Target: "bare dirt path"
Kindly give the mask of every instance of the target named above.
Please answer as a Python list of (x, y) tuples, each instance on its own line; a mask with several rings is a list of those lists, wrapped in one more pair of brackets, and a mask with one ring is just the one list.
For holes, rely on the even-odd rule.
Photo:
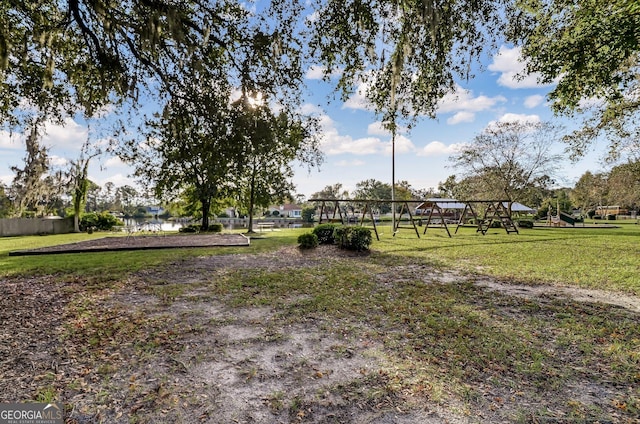
[(460, 281), (461, 278), (469, 278), (475, 284), (482, 287), (511, 296), (540, 301), (552, 298), (564, 298), (572, 301), (581, 302), (593, 302), (618, 306), (633, 312), (640, 313), (640, 297), (635, 296), (622, 293), (616, 293), (603, 290), (587, 289), (577, 287), (565, 286), (566, 287), (543, 285), (531, 285), (502, 282), (490, 277), (482, 276), (468, 277), (470, 276), (454, 271), (448, 271), (446, 272), (438, 272), (431, 274), (431, 277), (435, 276), (437, 280), (444, 283)]

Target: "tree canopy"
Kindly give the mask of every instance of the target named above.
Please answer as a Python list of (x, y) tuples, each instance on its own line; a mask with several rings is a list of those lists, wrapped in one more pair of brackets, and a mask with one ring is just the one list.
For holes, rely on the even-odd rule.
[(576, 157), (582, 155), (595, 139), (603, 135), (608, 136), (610, 147), (610, 157), (616, 159), (625, 148), (634, 147), (637, 152), (640, 130), (637, 114), (640, 108), (639, 62), (640, 46), (640, 7), (636, 0), (517, 0), (510, 19), (509, 38), (522, 45), (522, 52), (529, 73), (539, 73), (542, 83), (557, 83), (549, 95), (553, 109), (557, 112), (571, 115), (584, 112), (584, 127), (567, 138)]
[(248, 212), (249, 220), (249, 232), (253, 231), (253, 217), (254, 207), (267, 207), (273, 202), (292, 197), (294, 186), (291, 180), (293, 176), (292, 163), (295, 159), (312, 167), (321, 163), (322, 155), (319, 149), (315, 125), (315, 121), (301, 116), (289, 116), (283, 112), (276, 114), (265, 104), (257, 104), (251, 107), (243, 97), (240, 102), (243, 112), (233, 123), (233, 143), (243, 146), (243, 171), (233, 179), (239, 190), (240, 202)]
[(64, 1), (45, 0), (36, 2), (1, 2), (0, 10), (0, 121), (16, 124), (26, 102), (48, 118), (81, 111), (90, 116), (106, 105), (126, 100), (136, 101), (144, 89), (149, 96), (154, 93), (179, 94), (177, 87), (184, 83), (183, 66), (199, 61), (199, 66), (214, 69), (224, 68), (230, 78), (250, 84), (257, 89), (294, 100), (301, 74), (299, 44), (293, 37), (296, 3), (286, 6), (277, 2), (261, 13), (259, 18), (238, 1), (154, 1), (68, 0)]
[(408, 2), (404, 1), (316, 0), (311, 4), (315, 12), (308, 21), (311, 55), (322, 66), (328, 79), (335, 71), (341, 71), (337, 87), (345, 97), (349, 96), (360, 83), (366, 88), (366, 96), (377, 113), (382, 114), (385, 122), (395, 122), (396, 117), (414, 118), (423, 115), (434, 116), (440, 97), (454, 90), (456, 78), (470, 78), (472, 65), (488, 50), (493, 48), (504, 28), (503, 9), (509, 0), (480, 1), (472, 0), (457, 0)]
[(200, 202), (204, 228), (208, 227), (208, 219), (211, 203), (217, 197), (226, 197), (234, 182), (233, 176), (242, 173), (242, 144), (231, 143), (233, 111), (229, 105), (230, 88), (224, 78), (214, 79), (211, 75), (193, 70), (191, 77), (192, 84), (186, 85), (180, 97), (172, 98), (162, 112), (146, 123), (146, 141), (142, 144), (137, 137), (129, 141), (127, 152), (127, 159), (136, 165), (136, 176), (148, 181), (159, 198), (166, 197), (176, 198), (188, 187), (193, 197)]

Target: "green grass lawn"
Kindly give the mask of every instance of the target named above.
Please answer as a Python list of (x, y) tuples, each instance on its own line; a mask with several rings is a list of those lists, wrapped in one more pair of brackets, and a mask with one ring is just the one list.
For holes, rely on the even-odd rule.
[[(442, 228), (429, 228), (425, 236), (421, 226), (419, 239), (413, 230), (401, 229), (393, 238), (390, 226), (379, 226), (380, 241), (374, 240), (371, 249), (388, 255), (389, 260), (417, 260), (437, 266), (484, 274), (526, 283), (558, 284), (625, 292), (640, 295), (640, 224), (623, 224), (616, 228), (545, 228), (521, 229), (519, 234), (507, 234), (503, 229), (493, 229), (483, 236), (472, 228), (463, 228), (450, 239)], [(193, 256), (266, 251), (285, 245), (295, 244), (299, 234), (309, 231), (307, 228), (262, 233), (260, 239), (253, 240), (249, 248), (172, 249), (166, 250), (50, 255), (17, 257), (7, 256), (10, 251), (74, 242), (104, 236), (104, 234), (78, 234), (0, 238), (0, 275), (42, 274), (83, 275), (115, 280), (128, 272)]]
[(380, 242), (374, 242), (373, 248), (398, 257), (419, 259), (439, 266), (460, 269), (528, 283), (558, 284), (625, 292), (640, 295), (640, 225), (628, 224), (613, 228), (545, 228), (521, 229), (519, 234), (507, 234), (503, 229), (491, 229), (484, 237), (473, 228), (463, 228), (450, 239), (443, 229), (429, 228), (425, 236), (419, 226), (421, 239), (417, 240), (414, 230), (403, 229), (392, 238), (389, 227), (383, 227)]

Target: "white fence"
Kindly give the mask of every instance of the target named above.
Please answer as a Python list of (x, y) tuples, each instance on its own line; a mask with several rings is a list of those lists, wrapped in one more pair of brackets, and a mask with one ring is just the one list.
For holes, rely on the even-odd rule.
[(36, 218), (14, 218), (10, 219), (0, 219), (0, 237), (45, 234), (63, 234), (73, 232), (74, 228), (73, 218), (58, 219)]

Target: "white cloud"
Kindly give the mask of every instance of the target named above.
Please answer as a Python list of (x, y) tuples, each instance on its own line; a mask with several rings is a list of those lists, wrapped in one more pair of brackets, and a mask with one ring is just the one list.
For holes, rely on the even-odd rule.
[(475, 114), (471, 112), (467, 111), (462, 111), (457, 113), (453, 116), (447, 119), (447, 124), (451, 125), (455, 125), (461, 123), (469, 123), (474, 121), (475, 119)]
[(16, 176), (12, 174), (10, 175), (0, 175), (0, 184), (9, 185), (11, 185), (15, 177)]
[(487, 124), (486, 128), (490, 128), (494, 127), (498, 123), (515, 123), (517, 122), (533, 124), (537, 124), (541, 122), (540, 116), (534, 114), (530, 115), (510, 113), (506, 113), (497, 120), (491, 121)]
[(321, 114), (318, 116), (321, 129), (321, 146), (323, 151), (328, 155), (336, 155), (346, 153), (362, 155), (378, 153), (384, 149), (383, 144), (380, 139), (373, 137), (354, 139), (348, 135), (341, 135), (336, 127), (332, 118), (325, 114)]
[(335, 166), (342, 167), (346, 167), (361, 166), (366, 165), (364, 161), (357, 159), (353, 159), (355, 160), (342, 160), (337, 162)]
[(12, 132), (12, 133), (4, 130), (0, 130), (0, 149), (4, 149), (17, 150), (24, 148), (24, 136), (22, 133)]
[(448, 155), (457, 152), (461, 146), (459, 144), (455, 144), (447, 145), (439, 141), (433, 141), (428, 144), (418, 151), (418, 156), (433, 156)]
[(385, 128), (384, 127), (382, 122), (378, 121), (377, 121), (368, 125), (367, 130), (367, 134), (372, 135), (384, 136), (388, 136), (390, 135), (390, 131)]
[(318, 19), (319, 13), (318, 11), (314, 11), (314, 12), (308, 15), (307, 14), (306, 20), (308, 23), (312, 23), (316, 21)]
[(106, 168), (115, 167), (122, 167), (127, 166), (119, 157), (115, 156), (108, 158), (104, 165)]
[[(305, 75), (305, 78), (311, 80), (322, 80), (325, 76), (326, 68), (321, 66), (314, 66), (309, 67)], [(338, 69), (334, 69), (329, 75), (330, 78), (334, 78), (338, 77), (342, 75), (342, 70)]]
[(350, 136), (339, 135), (337, 131), (334, 133), (325, 133), (323, 144), (325, 151), (328, 155), (334, 155), (348, 153), (359, 155), (366, 155), (379, 153), (385, 150), (386, 144), (376, 137), (367, 137), (354, 139)]
[[(349, 135), (344, 135), (340, 134), (333, 121), (328, 115), (324, 114), (319, 117), (322, 129), (321, 142), (322, 149), (327, 155), (352, 154), (356, 155), (387, 154), (391, 154), (391, 140), (385, 141), (377, 135), (389, 137), (389, 132), (384, 132), (380, 123), (374, 123), (368, 126), (368, 131), (369, 137), (354, 138)], [(396, 153), (404, 153), (415, 151), (415, 147), (411, 141), (406, 137), (402, 135), (397, 135), (395, 141), (395, 149)]]
[[(415, 146), (411, 140), (406, 137), (402, 135), (397, 135), (395, 139), (395, 153), (400, 154), (407, 153), (415, 151)], [(392, 143), (390, 139), (386, 145), (385, 152), (388, 156), (392, 154)]]
[(62, 167), (66, 166), (69, 162), (69, 160), (65, 158), (56, 155), (52, 155), (49, 157), (50, 161), (51, 165), (52, 165), (56, 167)]
[(90, 175), (89, 178), (92, 181), (96, 182), (98, 185), (103, 186), (108, 182), (112, 182), (115, 186), (120, 187), (126, 185), (136, 187), (137, 183), (135, 179), (121, 173), (110, 176), (102, 178), (98, 178), (95, 176)]
[(489, 70), (500, 73), (498, 80), (498, 84), (505, 87), (513, 89), (526, 88), (535, 88), (553, 85), (554, 84), (542, 84), (538, 82), (540, 74), (536, 73), (530, 74), (525, 74), (526, 63), (522, 60), (520, 47), (509, 48), (505, 46), (501, 46), (497, 54), (493, 57), (493, 61), (488, 67)]
[(370, 102), (366, 97), (366, 93), (367, 89), (366, 84), (362, 83), (357, 86), (355, 91), (349, 99), (343, 104), (342, 108), (346, 109), (365, 110), (370, 111), (374, 109)]
[(540, 116), (533, 114), (535, 115), (530, 115), (510, 113), (506, 113), (498, 119), (498, 122), (514, 122), (533, 123), (537, 123), (541, 122)]
[(50, 122), (44, 123), (43, 140), (44, 144), (48, 146), (65, 147), (75, 147), (80, 148), (87, 138), (88, 132), (87, 128), (77, 123), (71, 118), (65, 118), (63, 125), (54, 124)]
[(524, 102), (524, 106), (527, 108), (531, 109), (536, 107), (543, 103), (545, 98), (541, 95), (533, 95), (527, 97)]
[(310, 103), (306, 103), (301, 106), (300, 112), (305, 115), (317, 115), (322, 114), (324, 113), (322, 109), (318, 106), (314, 104)]
[[(66, 117), (62, 125), (56, 124), (49, 121), (44, 124), (42, 132), (42, 145), (49, 147), (63, 148), (67, 147), (79, 149), (86, 140), (88, 133), (87, 127), (79, 124), (71, 118)], [(10, 133), (3, 130), (0, 133), (0, 148), (13, 149), (22, 149), (24, 146), (24, 141), (25, 137), (24, 133), (16, 132)]]
[(496, 104), (505, 102), (508, 100), (502, 96), (489, 97), (484, 95), (474, 97), (472, 92), (459, 86), (456, 86), (455, 92), (446, 95), (438, 102), (438, 113), (463, 112), (478, 112), (488, 110), (495, 106)]
[[(384, 137), (391, 136), (391, 131), (385, 128), (383, 123), (379, 120), (368, 125), (367, 130), (368, 135), (382, 136)], [(405, 134), (409, 132), (408, 128), (397, 124), (396, 131), (396, 135), (401, 134)]]
[(371, 72), (364, 77), (364, 80), (359, 80), (356, 85), (354, 92), (348, 100), (343, 104), (342, 109), (350, 109), (372, 111), (375, 109), (371, 102), (367, 99), (366, 95), (369, 90), (372, 83), (373, 76)]

